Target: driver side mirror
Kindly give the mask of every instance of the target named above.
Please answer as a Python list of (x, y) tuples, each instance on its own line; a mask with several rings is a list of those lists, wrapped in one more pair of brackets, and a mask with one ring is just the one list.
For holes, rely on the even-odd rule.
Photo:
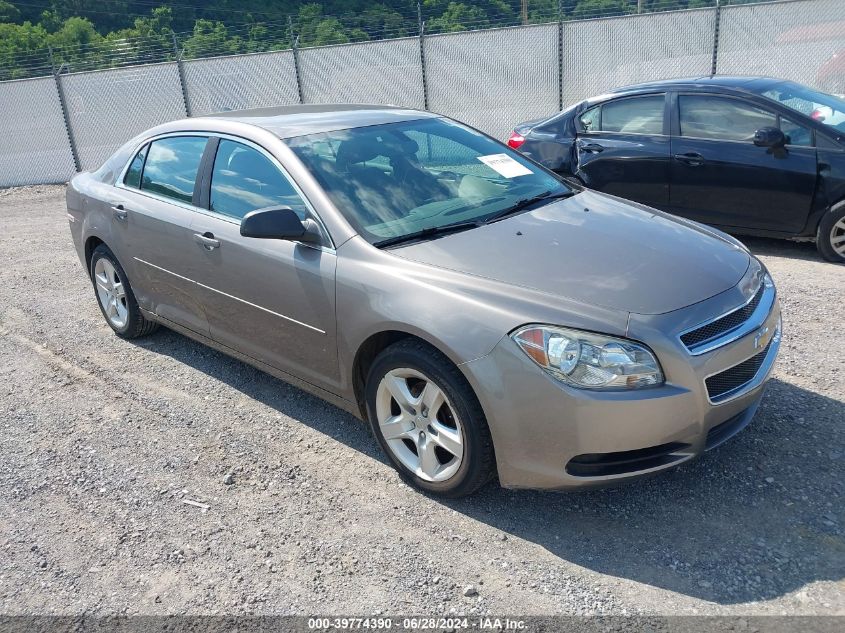
[(270, 207), (249, 212), (243, 218), (240, 225), (240, 234), (245, 237), (264, 239), (276, 239), (316, 243), (321, 242), (321, 236), (317, 223), (310, 219), (302, 221), (296, 213), (288, 206), (281, 207)]
[(779, 128), (767, 126), (759, 129), (755, 133), (753, 139), (754, 145), (758, 147), (775, 148), (779, 148), (785, 146), (787, 142), (786, 136)]

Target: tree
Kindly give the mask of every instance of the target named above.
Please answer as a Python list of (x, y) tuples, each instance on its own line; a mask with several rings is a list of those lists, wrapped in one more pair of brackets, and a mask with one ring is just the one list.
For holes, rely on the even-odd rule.
[(232, 54), (242, 52), (245, 47), (241, 38), (237, 36), (229, 37), (227, 27), (221, 22), (201, 19), (196, 21), (191, 37), (184, 41), (184, 50), (187, 57), (202, 57)]
[(0, 23), (12, 23), (18, 21), (21, 17), (21, 13), (15, 6), (4, 0), (0, 0)]
[[(297, 33), (300, 39), (299, 46), (314, 46), (346, 43), (350, 41), (350, 35), (342, 23), (336, 17), (324, 17), (322, 13), (322, 6), (316, 3), (309, 3), (301, 7), (297, 21)], [(366, 33), (358, 29), (352, 34), (356, 39), (361, 40), (368, 39)]]
[(114, 61), (121, 57), (126, 60), (138, 63), (146, 62), (151, 63), (172, 59), (174, 55), (172, 21), (173, 23), (172, 10), (168, 7), (157, 7), (152, 12), (151, 16), (136, 18), (133, 27), (109, 33), (105, 38), (109, 45), (109, 49)]
[(636, 12), (637, 6), (636, 1), (632, 2), (628, 0), (579, 0), (572, 13), (572, 17), (577, 19), (623, 15)]
[(41, 74), (49, 71), (49, 55), (46, 44), (48, 34), (43, 27), (25, 21), (22, 25), (14, 24), (0, 24), (0, 80), (16, 79), (31, 75), (28, 69), (37, 67)]
[(102, 46), (103, 38), (97, 31), (92, 23), (85, 18), (77, 17), (70, 17), (64, 21), (59, 29), (47, 37), (47, 44), (52, 48), (56, 64), (68, 64), (71, 69), (84, 69), (102, 66), (105, 50)]
[(430, 32), (436, 33), (441, 32), (454, 32), (466, 30), (469, 28), (484, 28), (488, 23), (487, 16), (483, 10), (479, 7), (461, 3), (451, 2), (443, 13), (439, 16), (426, 21), (426, 29)]

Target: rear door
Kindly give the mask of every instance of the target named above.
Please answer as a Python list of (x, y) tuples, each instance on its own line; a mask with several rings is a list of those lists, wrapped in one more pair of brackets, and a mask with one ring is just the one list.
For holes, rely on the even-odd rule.
[(132, 162), (117, 190), (121, 200), (114, 200), (115, 216), (124, 227), (127, 238), (126, 251), (132, 255), (133, 287), (140, 307), (203, 335), (208, 335), (207, 321), (193, 280), (196, 275), (197, 260), (189, 257), (186, 249), (192, 242), (190, 227), (195, 207), (195, 188), (199, 167), (208, 138), (197, 135), (179, 135), (156, 139), (143, 148)]
[(576, 174), (588, 187), (656, 207), (665, 207), (669, 200), (669, 166), (670, 150), (665, 93), (623, 97), (602, 103), (586, 110), (577, 118), (576, 125), (579, 129), (576, 141)]
[(191, 228), (192, 240), (188, 247), (200, 254), (205, 263), (197, 279), (213, 339), (224, 345), (281, 370), (330, 390), (338, 384), (335, 315), (335, 280), (336, 256), (326, 233), (323, 248), (291, 241), (248, 238), (240, 236), (240, 221), (246, 213), (259, 208), (289, 206), (304, 219), (308, 217), (319, 220), (296, 186), (275, 158), (263, 149), (246, 141), (220, 138), (210, 173), (206, 210), (197, 214)]
[[(728, 228), (765, 230), (798, 233), (805, 226), (815, 190), (817, 177), (817, 157), (809, 129), (768, 109), (739, 97), (719, 94), (681, 94), (674, 99), (670, 199), (670, 210), (682, 216)], [(786, 148), (774, 149), (755, 146), (753, 142), (755, 131), (766, 126), (780, 127), (790, 139)]]

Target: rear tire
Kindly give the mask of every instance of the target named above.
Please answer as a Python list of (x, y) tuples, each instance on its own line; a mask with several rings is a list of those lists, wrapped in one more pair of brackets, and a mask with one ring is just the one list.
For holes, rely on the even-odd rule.
[(366, 403), (368, 420), (373, 433), (385, 453), (403, 478), (418, 488), (445, 497), (454, 498), (473, 494), (495, 476), (495, 458), (492, 440), (482, 408), (466, 379), (457, 367), (441, 352), (419, 340), (405, 339), (385, 349), (374, 361), (366, 382)]
[(817, 248), (822, 256), (829, 261), (837, 263), (845, 263), (845, 200), (833, 206), (822, 218), (818, 227), (816, 242)]
[(91, 279), (98, 304), (107, 323), (118, 336), (125, 339), (133, 339), (150, 334), (158, 328), (158, 323), (146, 319), (141, 312), (124, 269), (112, 252), (105, 244), (100, 244), (94, 251), (91, 258), (89, 274)]

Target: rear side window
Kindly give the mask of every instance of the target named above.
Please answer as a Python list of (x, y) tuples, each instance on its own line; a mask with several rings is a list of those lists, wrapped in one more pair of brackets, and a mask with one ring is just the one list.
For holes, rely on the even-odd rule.
[(206, 137), (187, 136), (185, 137), (169, 137), (155, 141), (150, 144), (141, 179), (140, 189), (182, 202), (192, 203), (194, 186), (203, 152), (207, 141)]
[(620, 99), (597, 106), (587, 111), (581, 115), (580, 120), (584, 130), (590, 132), (602, 131), (629, 134), (663, 134), (663, 128), (665, 96), (661, 94)]
[(682, 136), (706, 139), (743, 141), (751, 141), (758, 129), (769, 126), (777, 127), (776, 115), (767, 111), (733, 98), (702, 95), (680, 95), (679, 102), (680, 132)]
[(302, 220), (310, 215), (305, 203), (289, 180), (271, 160), (261, 152), (242, 143), (221, 139), (217, 151), (212, 176), (210, 196), (210, 206), (212, 211), (238, 219), (242, 218), (249, 212), (260, 208), (287, 206), (292, 208)]
[(134, 188), (140, 188), (142, 171), (148, 147), (146, 144), (134, 157), (128, 169), (124, 178), (124, 185)]

